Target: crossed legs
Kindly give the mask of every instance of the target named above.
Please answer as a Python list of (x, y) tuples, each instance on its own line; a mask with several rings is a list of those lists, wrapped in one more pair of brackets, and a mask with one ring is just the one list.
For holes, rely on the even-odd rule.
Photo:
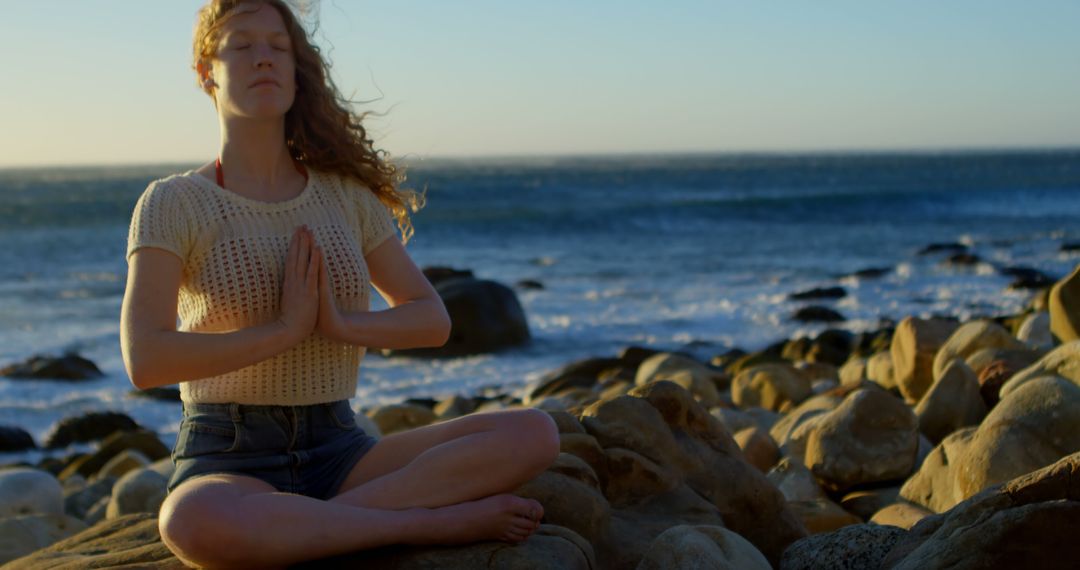
[(472, 415), (384, 437), (353, 469), (336, 496), (327, 501), (281, 492), (259, 479), (219, 473), (191, 479), (177, 487), (162, 506), (159, 525), (164, 543), (188, 565), (215, 566), (276, 566), (389, 544), (456, 544), (487, 540), (523, 541), (536, 527), (544, 509), (537, 501), (517, 497), (508, 493), (545, 470), (558, 455), (559, 441), (554, 421), (542, 411), (528, 409)]

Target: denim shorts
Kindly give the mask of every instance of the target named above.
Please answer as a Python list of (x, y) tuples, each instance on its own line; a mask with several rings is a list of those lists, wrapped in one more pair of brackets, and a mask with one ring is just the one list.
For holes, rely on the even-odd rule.
[(302, 406), (254, 405), (232, 403), (183, 403), (183, 418), (172, 454), (176, 468), (167, 485), (170, 493), (185, 479), (212, 473), (229, 473), (252, 476), (271, 484), (279, 491), (304, 495), (324, 500), (334, 497), (352, 468), (378, 441), (358, 427), (348, 399), (333, 402)]

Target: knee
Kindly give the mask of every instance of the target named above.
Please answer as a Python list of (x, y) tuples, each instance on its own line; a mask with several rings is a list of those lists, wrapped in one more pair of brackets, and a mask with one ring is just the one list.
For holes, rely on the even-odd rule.
[(546, 470), (557, 458), (560, 452), (560, 441), (558, 427), (551, 415), (542, 410), (531, 408), (522, 411), (523, 421), (525, 425), (523, 441), (528, 441), (532, 443), (533, 456), (540, 471)]
[(160, 511), (158, 525), (162, 540), (168, 548), (182, 560), (202, 566), (213, 566), (227, 561), (228, 545), (233, 544), (232, 525), (228, 523), (227, 514), (223, 509), (208, 497), (189, 496), (185, 498), (174, 495), (167, 498)]

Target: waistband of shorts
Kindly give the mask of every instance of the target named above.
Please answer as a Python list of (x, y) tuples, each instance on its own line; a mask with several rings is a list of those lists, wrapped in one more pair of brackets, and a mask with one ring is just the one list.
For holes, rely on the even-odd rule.
[(182, 402), (182, 407), (185, 414), (194, 412), (201, 413), (229, 415), (235, 417), (245, 413), (263, 413), (277, 410), (302, 412), (307, 409), (324, 408), (330, 408), (343, 402), (348, 405), (349, 400), (337, 400), (329, 402), (306, 405), (273, 405), (229, 403)]

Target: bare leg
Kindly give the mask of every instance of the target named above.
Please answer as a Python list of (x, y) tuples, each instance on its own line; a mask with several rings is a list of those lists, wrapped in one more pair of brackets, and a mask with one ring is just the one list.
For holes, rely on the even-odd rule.
[(520, 541), (527, 537), (536, 524), (528, 515), (541, 509), (536, 501), (503, 494), (468, 503), (436, 509), (377, 510), (332, 503), (290, 493), (260, 492), (262, 482), (248, 477), (228, 475), (212, 475), (186, 482), (167, 498), (159, 519), (162, 537), (168, 547), (187, 563), (210, 567), (247, 567), (280, 566), (390, 544), (458, 544), (487, 540)]

